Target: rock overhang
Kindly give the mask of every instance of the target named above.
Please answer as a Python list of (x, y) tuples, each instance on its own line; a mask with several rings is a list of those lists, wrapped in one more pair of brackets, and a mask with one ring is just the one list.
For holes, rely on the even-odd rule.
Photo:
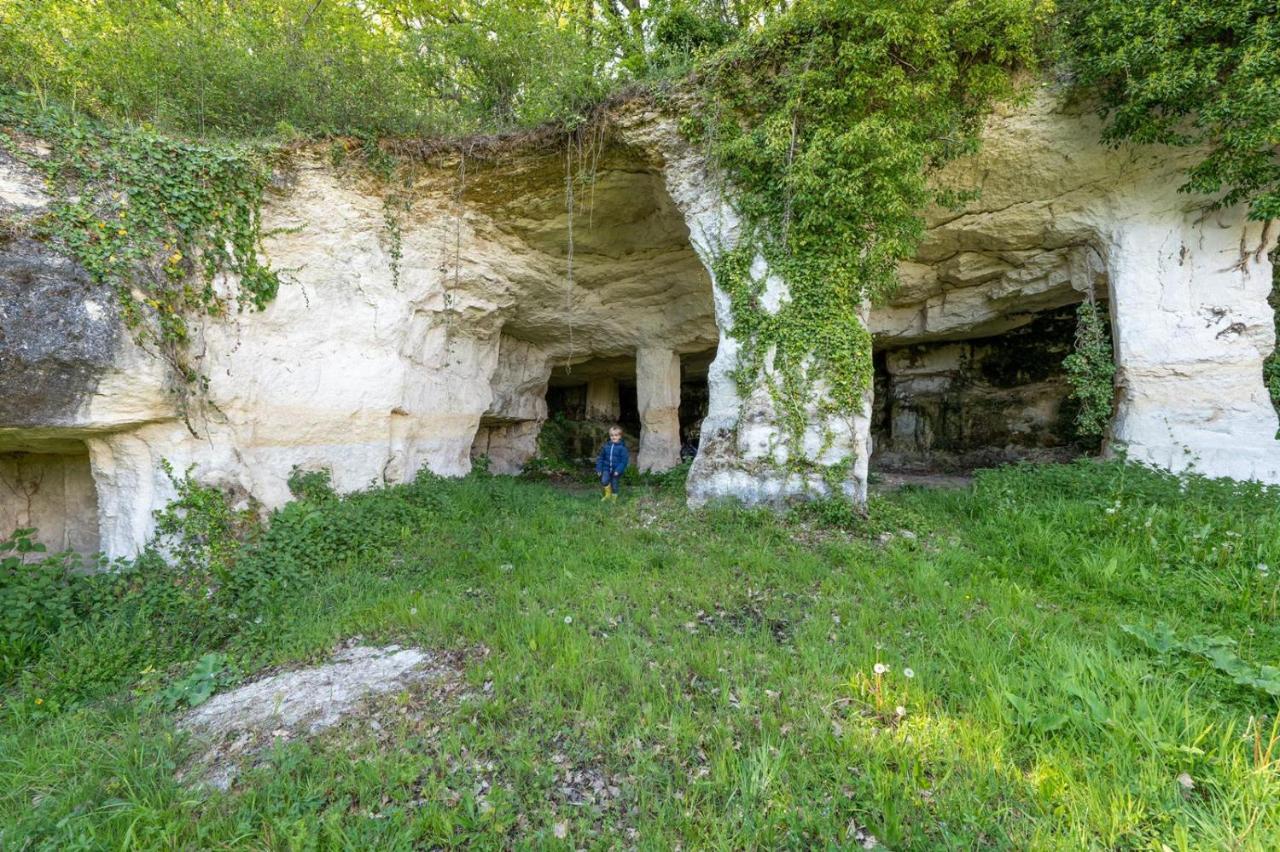
[[(67, 322), (106, 317), (117, 338), (92, 358), (69, 332), (48, 361), (75, 390), (51, 411), (32, 405), (0, 417), (0, 439), (13, 446), (87, 445), (100, 492), (99, 519), (107, 549), (122, 554), (142, 544), (152, 511), (172, 494), (156, 468), (161, 457), (212, 481), (231, 482), (272, 506), (289, 498), (283, 483), (293, 465), (331, 467), (341, 489), (409, 478), (422, 466), (449, 475), (467, 471), (481, 431), (512, 471), (533, 449), (554, 370), (613, 362), (616, 380), (647, 350), (649, 360), (719, 351), (709, 369), (711, 452), (701, 454), (690, 481), (694, 502), (721, 497), (770, 502), (823, 491), (824, 482), (786, 473), (791, 461), (770, 456), (781, 429), (767, 397), (740, 398), (732, 374), (737, 352), (726, 298), (712, 284), (713, 253), (736, 238), (737, 216), (700, 152), (681, 138), (672, 117), (641, 100), (612, 106), (609, 133), (587, 144), (548, 137), (493, 146), (437, 148), (421, 159), (408, 186), (333, 166), (324, 148), (298, 149), (264, 209), (267, 257), (288, 279), (278, 298), (263, 311), (202, 324), (198, 336), (211, 405), (195, 413), (195, 439), (174, 410), (170, 375), (112, 323), (111, 295), (41, 301)], [(1233, 268), (1235, 245), (1262, 237), (1236, 210), (1203, 217), (1203, 200), (1176, 193), (1186, 154), (1155, 149), (1110, 150), (1099, 144), (1096, 119), (1062, 108), (1044, 91), (1030, 103), (992, 116), (980, 156), (951, 164), (938, 180), (982, 192), (958, 210), (930, 210), (921, 251), (901, 267), (903, 287), (868, 312), (879, 348), (957, 341), (1007, 332), (1091, 295), (1109, 300), (1117, 330), (1121, 410), (1115, 437), (1156, 463), (1178, 467), (1178, 446), (1198, 448), (1215, 460), (1209, 471), (1276, 479), (1274, 420), (1261, 389), (1260, 360), (1274, 343), (1265, 306), (1266, 259)], [(1189, 365), (1247, 396), (1224, 409), (1212, 400), (1180, 399), (1170, 372)], [(856, 458), (850, 495), (859, 500), (869, 451), (867, 410), (851, 413), (832, 458)], [(1244, 439), (1250, 462), (1226, 465), (1200, 421)], [(20, 322), (0, 347), (11, 361), (32, 344)], [(6, 171), (6, 197), (40, 198)], [(820, 446), (816, 420), (804, 445)], [(10, 317), (20, 296), (3, 298)], [(1204, 309), (1212, 321), (1201, 346)], [(74, 296), (74, 274), (62, 289)]]

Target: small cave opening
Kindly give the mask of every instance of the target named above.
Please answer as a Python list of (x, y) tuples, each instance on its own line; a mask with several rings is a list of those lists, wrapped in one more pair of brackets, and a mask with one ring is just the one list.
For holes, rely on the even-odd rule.
[[(673, 356), (679, 361), (678, 387), (647, 388), (647, 396), (641, 393), (640, 383), (654, 378), (638, 374), (637, 359), (630, 357), (595, 358), (553, 371), (548, 383), (546, 396), (547, 416), (538, 438), (538, 453), (541, 458), (575, 466), (590, 465), (607, 438), (609, 429), (614, 424), (620, 425), (635, 464), (645, 450), (647, 441), (678, 441), (679, 461), (690, 461), (696, 455), (701, 424), (707, 413), (709, 401), (708, 368), (716, 353), (713, 349)], [(641, 398), (652, 400), (656, 396), (677, 402), (669, 413), (675, 418), (675, 435), (649, 437), (645, 429), (647, 415), (651, 431), (656, 432), (669, 422), (669, 418), (655, 415), (653, 402), (646, 411), (641, 408)]]
[(87, 447), (82, 441), (72, 440), (43, 441), (0, 449), (0, 535), (7, 536), (18, 529), (36, 528), (35, 538), (50, 552), (74, 551), (83, 555), (92, 555), (100, 550), (98, 500)]
[(1075, 304), (1038, 313), (1029, 322), (999, 334), (878, 349), (874, 353), (874, 401), (872, 415), (873, 471), (891, 473), (966, 473), (978, 468), (1020, 461), (1064, 461), (1098, 450), (1099, 439), (1079, 434), (1075, 422), (1079, 409), (1062, 362), (1073, 349), (1077, 325)]

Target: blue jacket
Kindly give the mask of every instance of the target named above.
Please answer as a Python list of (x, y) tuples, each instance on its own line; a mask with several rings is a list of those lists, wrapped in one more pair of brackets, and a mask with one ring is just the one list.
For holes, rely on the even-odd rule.
[(596, 472), (602, 474), (609, 472), (620, 476), (624, 472), (629, 462), (629, 453), (624, 442), (613, 443), (612, 441), (606, 441), (600, 452), (596, 464)]

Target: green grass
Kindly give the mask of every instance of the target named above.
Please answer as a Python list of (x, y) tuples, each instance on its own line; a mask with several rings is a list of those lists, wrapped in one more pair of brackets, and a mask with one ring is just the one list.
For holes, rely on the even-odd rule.
[[(323, 566), (222, 630), (180, 626), (149, 645), (126, 615), (65, 627), (8, 687), (0, 745), (0, 848), (426, 848), (453, 846), (712, 848), (842, 847), (862, 827), (892, 848), (1272, 849), (1280, 845), (1280, 767), (1270, 741), (1277, 700), (1188, 653), (1153, 651), (1122, 629), (1164, 623), (1179, 637), (1230, 636), (1237, 657), (1255, 666), (1280, 660), (1276, 578), (1280, 571), (1280, 499), (1259, 489), (1178, 480), (1111, 463), (986, 472), (970, 491), (905, 491), (873, 501), (873, 521), (847, 529), (820, 524), (848, 517), (830, 506), (787, 517), (728, 508), (688, 513), (675, 483), (634, 485), (617, 505), (602, 506), (593, 492), (498, 477), (420, 483), (287, 510), (277, 531), (343, 514), (371, 530), (338, 549)], [(476, 697), (423, 714), (389, 714), (381, 732), (354, 722), (309, 741), (279, 746), (227, 794), (195, 794), (173, 777), (193, 747), (145, 697), (191, 669), (214, 635), (240, 677), (269, 665), (322, 659), (337, 641), (354, 636), (472, 651), (465, 676)], [(571, 803), (565, 773), (618, 788), (597, 805)], [(56, 711), (35, 712), (35, 700), (60, 689)], [(101, 657), (119, 675), (83, 678)], [(917, 533), (876, 544), (878, 533), (901, 529)]]

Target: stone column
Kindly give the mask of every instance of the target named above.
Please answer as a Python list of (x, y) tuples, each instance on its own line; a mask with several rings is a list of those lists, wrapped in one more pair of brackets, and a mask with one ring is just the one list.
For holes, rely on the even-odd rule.
[[(87, 438), (92, 476), (97, 495), (99, 546), (110, 557), (130, 557), (141, 551), (154, 529), (153, 510), (165, 506), (171, 494), (160, 492), (156, 484), (163, 476), (150, 443), (135, 431)], [(174, 464), (174, 470), (180, 475), (185, 471), (182, 465)]]
[(1280, 442), (1276, 442), (1277, 418), (1262, 378), (1263, 360), (1275, 347), (1273, 316), (1267, 301), (1273, 274), (1266, 254), (1272, 246), (1261, 223), (1248, 221), (1242, 207), (1203, 215), (1202, 211), (1151, 213), (1121, 223), (1109, 236), (1108, 254), (1117, 370), (1117, 410), (1112, 426), (1111, 445), (1133, 460), (1176, 472), (1193, 470), (1209, 476), (1280, 482)]
[(616, 422), (620, 416), (621, 410), (619, 388), (617, 380), (612, 378), (600, 378), (588, 382), (586, 390), (585, 415), (587, 420)]
[[(871, 389), (850, 410), (832, 414), (825, 408), (825, 390), (817, 386), (805, 411), (806, 427), (799, 447), (784, 447), (783, 417), (762, 387), (742, 397), (736, 380), (741, 344), (732, 334), (732, 311), (728, 295), (715, 284), (715, 266), (720, 252), (734, 248), (741, 235), (740, 219), (710, 172), (701, 151), (686, 142), (673, 121), (652, 121), (652, 113), (634, 113), (644, 118), (633, 123), (621, 115), (618, 126), (627, 142), (661, 153), (665, 186), (688, 226), (690, 243), (711, 276), (719, 341), (716, 357), (710, 367), (708, 413), (702, 424), (699, 449), (687, 482), (688, 503), (694, 507), (725, 497), (749, 504), (773, 504), (828, 495), (832, 485), (853, 503), (865, 504), (870, 438)], [(751, 273), (765, 285), (764, 300), (774, 309), (789, 297), (785, 282), (770, 272), (764, 258), (758, 257)], [(831, 483), (829, 472), (843, 467), (840, 483)], [(859, 319), (865, 324), (870, 309), (864, 305)], [(765, 367), (776, 381), (771, 364)]]
[(680, 364), (678, 356), (670, 350), (657, 348), (640, 348), (636, 355), (637, 399), (642, 428), (637, 466), (640, 471), (666, 471), (680, 463), (680, 443), (678, 414), (680, 390)]

